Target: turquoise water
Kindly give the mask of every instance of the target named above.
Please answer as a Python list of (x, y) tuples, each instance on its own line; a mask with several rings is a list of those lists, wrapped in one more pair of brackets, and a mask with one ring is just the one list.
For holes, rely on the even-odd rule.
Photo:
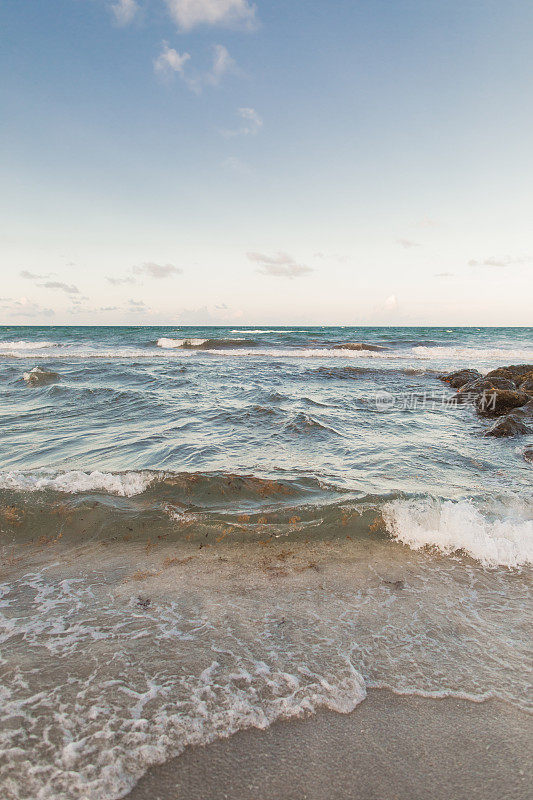
[[(265, 475), (305, 473), (366, 491), (422, 490), (449, 496), (476, 491), (488, 481), (496, 488), (522, 482), (530, 475), (509, 444), (482, 439), (482, 425), (467, 407), (449, 410), (440, 399), (449, 393), (434, 373), (466, 366), (487, 370), (502, 364), (533, 361), (533, 329), (349, 328), (264, 329), (192, 328), (46, 328), (0, 328), (0, 406), (3, 434), (0, 449), (0, 470), (74, 469), (116, 471), (149, 469), (181, 471), (227, 471)], [(51, 369), (61, 376), (59, 383), (31, 389), (21, 377), (35, 365)], [(375, 397), (384, 391), (398, 398), (392, 407), (380, 412)], [(337, 346), (358, 341), (384, 350), (343, 351)], [(426, 392), (432, 401), (423, 406), (413, 398)]]

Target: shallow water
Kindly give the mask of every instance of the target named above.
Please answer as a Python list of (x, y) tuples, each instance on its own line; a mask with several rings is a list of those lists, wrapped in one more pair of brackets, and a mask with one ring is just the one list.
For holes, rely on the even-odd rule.
[[(148, 767), (194, 743), (325, 705), (344, 712), (357, 706), (369, 686), (387, 686), (398, 692), (463, 696), (475, 700), (495, 696), (530, 711), (528, 624), (533, 537), (532, 468), (522, 455), (532, 436), (501, 440), (483, 437), (486, 425), (468, 405), (450, 405), (451, 390), (436, 377), (439, 372), (468, 366), (484, 371), (508, 363), (533, 363), (532, 329), (340, 329), (0, 328), (2, 439), (0, 443), (0, 519), (2, 566), (0, 593), (1, 745), (4, 752), (4, 796), (11, 798), (115, 798), (126, 792)], [(22, 376), (37, 366), (60, 377), (33, 387)], [(338, 345), (356, 343), (380, 349), (344, 349)]]

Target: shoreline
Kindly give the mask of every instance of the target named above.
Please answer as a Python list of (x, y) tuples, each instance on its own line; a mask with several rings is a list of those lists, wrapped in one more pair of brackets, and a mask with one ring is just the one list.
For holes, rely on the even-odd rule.
[(182, 754), (150, 768), (125, 798), (131, 800), (269, 800), (447, 800), (499, 800), (503, 797), (524, 800), (530, 795), (533, 779), (531, 764), (532, 725), (530, 715), (497, 699), (478, 702), (452, 697), (436, 699), (412, 695), (398, 695), (386, 689), (371, 689), (355, 710), (346, 715), (325, 709), (303, 718), (280, 720), (264, 730), (250, 728), (206, 745), (187, 747)]

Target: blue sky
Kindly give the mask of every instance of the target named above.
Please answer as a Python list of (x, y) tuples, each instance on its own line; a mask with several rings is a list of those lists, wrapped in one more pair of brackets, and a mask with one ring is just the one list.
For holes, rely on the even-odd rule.
[(527, 2), (482, 0), (344, 0), (325, 2), (222, 0), (3, 0), (0, 6), (2, 213), (0, 322), (4, 324), (180, 324), (531, 324), (533, 245), (532, 171), (533, 5)]

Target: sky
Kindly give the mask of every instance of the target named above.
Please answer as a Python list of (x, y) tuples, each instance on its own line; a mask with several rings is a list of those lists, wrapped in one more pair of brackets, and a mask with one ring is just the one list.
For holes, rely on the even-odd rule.
[(533, 321), (533, 3), (523, 0), (91, 0), (0, 0), (0, 159), (1, 171), (0, 214), (0, 324), (438, 325), (531, 325)]

